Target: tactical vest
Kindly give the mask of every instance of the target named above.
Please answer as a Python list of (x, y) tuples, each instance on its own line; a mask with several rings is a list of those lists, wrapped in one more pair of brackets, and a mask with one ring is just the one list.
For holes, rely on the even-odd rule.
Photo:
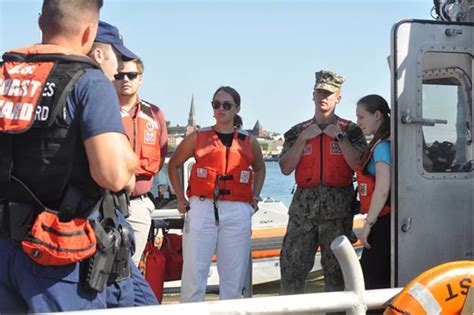
[(20, 179), (39, 199), (43, 204), (52, 209), (56, 209), (69, 183), (78, 189), (88, 198), (97, 199), (100, 192), (99, 188), (92, 179), (78, 123), (69, 125), (66, 121), (66, 99), (86, 70), (99, 67), (87, 57), (68, 54), (66, 50), (54, 45), (35, 45), (24, 49), (11, 51), (4, 54), (0, 70), (0, 199), (10, 201), (36, 204), (31, 195), (10, 176)]
[(139, 159), (139, 163), (135, 171), (135, 175), (151, 176), (155, 176), (158, 172), (161, 161), (161, 150), (160, 141), (162, 130), (159, 121), (159, 115), (158, 117), (159, 108), (153, 105), (143, 101), (139, 101), (137, 114), (134, 120), (127, 112), (122, 110), (121, 112), (123, 124), (127, 135), (132, 146)]
[(252, 186), (253, 178), (253, 172), (251, 165), (254, 159), (253, 149), (250, 143), (250, 135), (245, 131), (235, 129), (231, 147), (226, 147), (220, 140), (217, 134), (211, 127), (200, 129), (197, 133), (195, 152), (194, 151), (196, 162), (192, 168), (187, 191), (187, 197), (194, 196), (221, 200), (253, 202)]
[[(353, 172), (345, 160), (343, 153), (335, 139), (323, 134), (307, 141), (304, 148), (302, 155), (295, 171), (295, 179), (298, 186), (304, 188), (321, 185), (337, 187), (346, 187), (351, 185)], [(350, 122), (349, 121), (338, 118), (337, 123), (342, 130), (346, 131)], [(306, 129), (312, 123), (303, 124), (302, 130)]]

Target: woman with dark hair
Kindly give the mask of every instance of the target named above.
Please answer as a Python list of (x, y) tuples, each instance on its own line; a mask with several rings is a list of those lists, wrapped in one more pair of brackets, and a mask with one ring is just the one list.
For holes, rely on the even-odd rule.
[[(179, 145), (170, 160), (168, 170), (170, 181), (177, 195), (179, 212), (186, 213), (183, 235), (183, 269), (180, 302), (191, 302), (204, 301), (208, 274), (213, 254), (217, 255), (217, 267), (220, 281), (219, 288), (221, 299), (233, 299), (241, 297), (251, 247), (251, 217), (256, 210), (265, 175), (265, 167), (260, 147), (255, 137), (241, 128), (242, 120), (238, 114), (240, 110), (240, 96), (236, 90), (228, 86), (222, 86), (215, 92), (211, 103), (213, 108), (215, 121), (214, 126), (201, 129), (185, 138)], [(186, 194), (189, 200), (185, 197), (178, 170), (192, 156), (196, 161), (192, 168)]]
[(361, 205), (361, 213), (367, 214), (362, 232), (359, 237), (364, 249), (361, 259), (361, 263), (367, 289), (385, 288), (390, 287), (390, 172), (391, 159), (390, 138), (390, 109), (385, 99), (381, 96), (372, 94), (364, 97), (358, 101), (356, 111), (357, 123), (366, 136), (373, 136), (366, 151), (362, 157), (357, 173), (358, 188)]

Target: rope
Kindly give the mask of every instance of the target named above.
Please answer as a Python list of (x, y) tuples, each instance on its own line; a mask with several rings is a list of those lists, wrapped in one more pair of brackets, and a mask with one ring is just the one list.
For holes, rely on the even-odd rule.
[(404, 311), (398, 308), (394, 305), (389, 303), (387, 306), (387, 308), (390, 308), (399, 313), (405, 315), (410, 315), (410, 313), (406, 311)]

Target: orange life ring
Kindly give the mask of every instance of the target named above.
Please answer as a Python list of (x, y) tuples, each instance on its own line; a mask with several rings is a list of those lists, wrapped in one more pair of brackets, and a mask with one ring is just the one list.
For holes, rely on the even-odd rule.
[(423, 273), (410, 282), (390, 303), (384, 313), (384, 315), (414, 314), (459, 314), (464, 306), (469, 289), (474, 286), (474, 261), (456, 261), (437, 266)]

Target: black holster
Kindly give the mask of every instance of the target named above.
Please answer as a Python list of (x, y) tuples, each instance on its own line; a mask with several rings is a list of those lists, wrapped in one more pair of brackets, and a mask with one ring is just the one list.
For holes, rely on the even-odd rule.
[(132, 237), (131, 233), (127, 228), (123, 226), (119, 226), (119, 232), (121, 236), (121, 240), (112, 266), (111, 273), (108, 280), (108, 283), (118, 282), (128, 278), (131, 274), (129, 263), (131, 242)]
[(82, 278), (85, 287), (95, 291), (100, 292), (104, 290), (111, 274), (116, 255), (119, 249), (121, 238), (120, 233), (117, 228), (110, 224), (104, 224), (104, 222), (98, 223), (93, 222), (93, 224), (97, 240), (98, 246), (96, 253), (90, 258), (83, 263), (82, 270), (83, 274)]
[(94, 211), (99, 211), (101, 218), (100, 223), (95, 222), (94, 227), (98, 245), (97, 251), (93, 256), (83, 263), (83, 275), (82, 277), (85, 287), (99, 292), (105, 289), (105, 286), (109, 283), (124, 279), (130, 276), (130, 269), (128, 263), (131, 239), (129, 231), (118, 223), (118, 219), (115, 210), (118, 209), (123, 212), (123, 208), (128, 208), (126, 201), (125, 194), (118, 194), (105, 191), (103, 196), (94, 209)]

